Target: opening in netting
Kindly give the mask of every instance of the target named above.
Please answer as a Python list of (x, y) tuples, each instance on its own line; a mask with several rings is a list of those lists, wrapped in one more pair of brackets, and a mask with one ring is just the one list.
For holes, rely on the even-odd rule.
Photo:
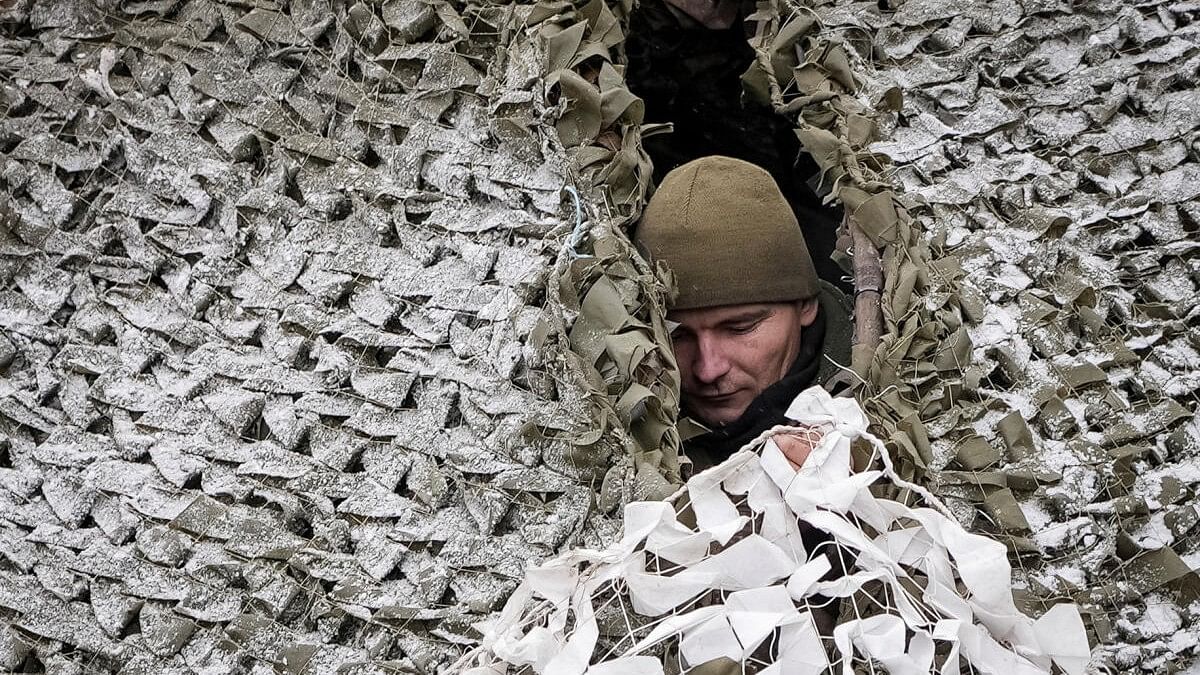
[(745, 99), (741, 78), (755, 58), (744, 28), (745, 9), (738, 9), (736, 17), (727, 28), (706, 28), (663, 0), (647, 0), (632, 15), (625, 47), (628, 64), (625, 78), (632, 92), (644, 100), (646, 124), (673, 124), (673, 132), (649, 134), (642, 141), (654, 164), (654, 180), (657, 185), (669, 171), (689, 161), (708, 155), (725, 155), (754, 163), (769, 171), (788, 200), (801, 225), (819, 276), (850, 291), (844, 272), (831, 258), (842, 216), (840, 207), (822, 205), (817, 165), (803, 149), (794, 132), (792, 122), (767, 107)]

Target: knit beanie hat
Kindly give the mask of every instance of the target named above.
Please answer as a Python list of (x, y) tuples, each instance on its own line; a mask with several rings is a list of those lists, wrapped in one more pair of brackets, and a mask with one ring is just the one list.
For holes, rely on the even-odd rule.
[(805, 241), (792, 210), (769, 172), (745, 161), (722, 156), (709, 156), (684, 164), (667, 174), (651, 199), (637, 227), (634, 240), (651, 261), (663, 260), (675, 275), (680, 293), (670, 309), (687, 309), (725, 305), (792, 301), (817, 296), (821, 288)]

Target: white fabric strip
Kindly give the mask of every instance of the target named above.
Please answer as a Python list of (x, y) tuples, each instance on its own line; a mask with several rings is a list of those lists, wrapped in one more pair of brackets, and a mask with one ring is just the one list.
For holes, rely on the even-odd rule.
[[(719, 465), (692, 477), (684, 491), (696, 526), (689, 526), (670, 502), (640, 502), (627, 505), (623, 540), (603, 551), (573, 550), (531, 570), (495, 620), (483, 626), (484, 644), (460, 664), (471, 675), (498, 675), (526, 665), (543, 675), (662, 674), (667, 663), (676, 672), (722, 657), (745, 664), (748, 672), (817, 674), (832, 666), (847, 674), (869, 659), (894, 674), (959, 673), (966, 664), (978, 672), (1011, 675), (1050, 673), (1052, 663), (1068, 675), (1083, 674), (1090, 652), (1082, 620), (1074, 605), (1057, 605), (1036, 621), (1018, 611), (1012, 599), (1011, 570), (1003, 544), (965, 531), (931, 493), (896, 476), (883, 443), (867, 431), (867, 419), (853, 400), (833, 397), (817, 387), (798, 395), (786, 415), (802, 427), (776, 427)], [(799, 471), (792, 468), (771, 437), (783, 433), (811, 433), (814, 428), (824, 433)], [(829, 603), (833, 597), (851, 605), (830, 636), (820, 636), (812, 603)], [(924, 503), (916, 508), (873, 496), (868, 487), (886, 481), (919, 495)], [(883, 470), (855, 472), (851, 468), (851, 443), (867, 442), (879, 458)], [(596, 607), (603, 605), (623, 612), (627, 635), (601, 635)], [(806, 550), (801, 528), (818, 528), (833, 541), (815, 552)], [(850, 568), (830, 580), (832, 542), (849, 554)]]

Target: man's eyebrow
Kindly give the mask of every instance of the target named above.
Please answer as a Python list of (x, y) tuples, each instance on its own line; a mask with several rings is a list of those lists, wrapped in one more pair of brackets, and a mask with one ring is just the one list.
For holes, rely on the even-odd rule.
[(724, 325), (748, 323), (760, 321), (766, 318), (772, 314), (773, 310), (766, 308), (761, 309), (751, 310), (733, 315), (719, 321), (719, 325)]

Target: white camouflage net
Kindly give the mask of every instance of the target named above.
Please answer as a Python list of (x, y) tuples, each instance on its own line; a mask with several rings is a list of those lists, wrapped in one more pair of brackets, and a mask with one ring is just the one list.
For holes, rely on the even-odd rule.
[[(471, 675), (529, 672), (552, 675), (698, 673), (698, 666), (728, 659), (731, 672), (806, 674), (827, 672), (958, 673), (1083, 673), (1090, 655), (1082, 621), (1075, 605), (1058, 604), (1036, 621), (1018, 611), (1012, 599), (1011, 571), (1003, 544), (965, 531), (932, 493), (896, 477), (882, 443), (867, 431), (867, 420), (856, 402), (813, 388), (796, 397), (786, 415), (802, 427), (776, 427), (719, 465), (694, 476), (679, 495), (665, 502), (631, 502), (624, 511), (624, 539), (605, 550), (573, 550), (530, 570), (498, 618), (484, 627), (483, 645), (459, 664)], [(771, 437), (780, 433), (814, 433), (821, 436), (799, 472), (792, 468)], [(870, 485), (887, 482), (915, 493), (922, 505), (914, 508), (872, 495)], [(856, 472), (851, 469), (851, 443), (868, 443), (883, 469)], [(807, 550), (801, 535), (802, 522), (826, 533), (829, 541)], [(822, 614), (841, 604), (840, 619), (833, 631), (819, 629)], [(834, 565), (844, 566), (845, 574), (829, 574)]]

